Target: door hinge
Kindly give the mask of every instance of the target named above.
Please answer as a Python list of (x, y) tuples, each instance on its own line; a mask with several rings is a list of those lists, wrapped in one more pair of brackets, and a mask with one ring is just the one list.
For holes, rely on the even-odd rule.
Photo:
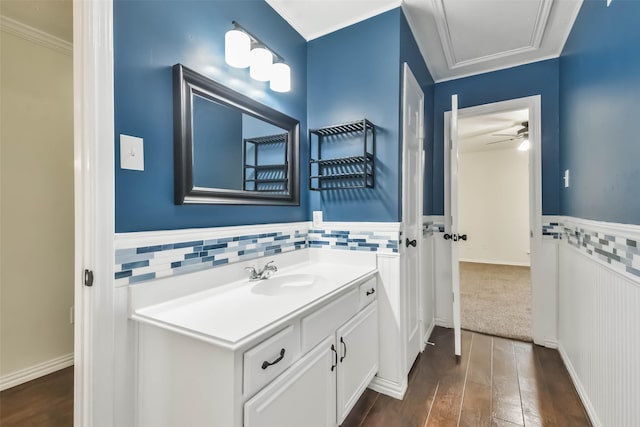
[(86, 269), (84, 271), (84, 285), (89, 287), (93, 286), (93, 283), (94, 279), (92, 270)]

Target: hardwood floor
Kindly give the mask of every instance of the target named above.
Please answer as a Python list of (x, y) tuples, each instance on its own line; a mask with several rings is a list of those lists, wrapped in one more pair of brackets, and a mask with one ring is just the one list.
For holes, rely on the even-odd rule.
[(560, 357), (557, 351), (522, 342), (463, 331), (462, 338), (463, 355), (458, 362), (453, 355), (453, 329), (436, 328), (430, 339), (437, 345), (427, 347), (414, 364), (409, 376), (409, 385), (404, 401), (396, 400), (367, 389), (341, 427), (425, 427), (466, 426), (470, 427), (491, 426), (501, 427), (532, 426), (582, 427), (591, 425)]
[(68, 427), (73, 425), (73, 367), (69, 367), (37, 379), (0, 392), (0, 427)]
[[(591, 425), (557, 351), (522, 342), (463, 331), (462, 338), (463, 355), (458, 362), (453, 355), (453, 329), (436, 328), (430, 339), (436, 346), (428, 346), (418, 358), (409, 375), (409, 386), (404, 400), (400, 401), (367, 389), (341, 427), (434, 427), (461, 426), (470, 427), (493, 426), (499, 427), (530, 426), (582, 427)], [(65, 427), (73, 425), (73, 368), (71, 367), (7, 390), (0, 393), (0, 427)]]

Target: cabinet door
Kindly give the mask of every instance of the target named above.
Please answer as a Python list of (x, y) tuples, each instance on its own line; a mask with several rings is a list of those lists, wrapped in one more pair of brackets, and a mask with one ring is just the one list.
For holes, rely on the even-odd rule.
[(327, 427), (336, 425), (336, 387), (335, 376), (337, 360), (337, 354), (333, 336), (324, 340), (317, 346), (247, 402), (244, 407), (244, 427), (251, 427)]
[(378, 369), (378, 328), (377, 301), (376, 300), (336, 331), (336, 335), (339, 357), (337, 380), (337, 398), (338, 424), (342, 423), (359, 398), (372, 380)]

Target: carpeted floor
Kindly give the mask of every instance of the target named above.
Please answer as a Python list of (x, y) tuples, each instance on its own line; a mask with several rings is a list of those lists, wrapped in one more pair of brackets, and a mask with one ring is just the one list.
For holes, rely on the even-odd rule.
[(530, 267), (526, 267), (460, 262), (461, 316), (461, 325), (463, 329), (526, 341), (531, 341), (531, 308), (532, 304)]

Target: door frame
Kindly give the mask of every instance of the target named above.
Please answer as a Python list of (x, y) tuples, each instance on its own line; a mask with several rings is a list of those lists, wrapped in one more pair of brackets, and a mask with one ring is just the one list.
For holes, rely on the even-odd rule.
[[(74, 301), (76, 314), (74, 328), (74, 425), (88, 427), (113, 425), (115, 386), (113, 378), (115, 373), (114, 327), (115, 323), (113, 274), (114, 268), (114, 165), (114, 161), (113, 6), (112, 0), (73, 1), (74, 145), (74, 210), (75, 214)], [(84, 284), (85, 269), (93, 272), (93, 283), (90, 288)]]
[[(425, 100), (424, 91), (422, 91), (422, 99), (419, 118), (420, 122), (419, 150), (422, 154), (421, 156), (420, 177), (418, 187), (417, 216), (419, 225), (416, 226), (415, 235), (417, 256), (418, 262), (422, 259), (423, 254), (422, 243), (422, 233), (424, 186), (424, 171), (425, 157), (424, 148), (425, 128), (424, 112)], [(407, 237), (407, 209), (405, 209), (405, 201), (408, 196), (408, 184), (405, 172), (407, 166), (406, 143), (406, 134), (404, 130), (406, 120), (404, 108), (404, 95), (406, 88), (405, 82), (409, 79), (413, 80), (417, 86), (421, 87), (406, 61), (403, 65), (402, 94), (401, 104), (402, 114), (402, 221), (405, 238)], [(419, 265), (417, 269), (418, 291), (418, 316), (419, 326), (418, 330), (420, 346), (420, 352), (424, 350), (425, 345), (423, 337), (425, 332), (424, 328), (423, 285), (422, 269)], [(405, 327), (406, 338), (409, 339), (409, 326), (407, 310), (405, 310)], [(403, 263), (401, 283), (404, 283), (407, 275), (407, 264)], [(408, 299), (408, 292), (404, 292), (405, 308), (409, 302)], [(403, 363), (406, 363), (407, 355), (402, 355)], [(408, 372), (410, 366), (406, 366), (403, 372)], [(401, 240), (400, 245), (404, 244)]]
[[(544, 294), (544, 285), (541, 281), (542, 276), (539, 271), (542, 266), (541, 252), (542, 244), (542, 167), (541, 144), (542, 137), (541, 126), (541, 94), (527, 97), (513, 99), (458, 109), (458, 119), (466, 118), (485, 114), (511, 111), (525, 108), (529, 110), (529, 139), (530, 143), (529, 158), (529, 223), (532, 234), (530, 244), (531, 258), (532, 302), (532, 335), (534, 343), (545, 346), (544, 320), (546, 300)], [(449, 140), (451, 111), (445, 111), (444, 116), (444, 168), (445, 202), (445, 228), (450, 229), (451, 220), (450, 211), (450, 156), (446, 141)]]

